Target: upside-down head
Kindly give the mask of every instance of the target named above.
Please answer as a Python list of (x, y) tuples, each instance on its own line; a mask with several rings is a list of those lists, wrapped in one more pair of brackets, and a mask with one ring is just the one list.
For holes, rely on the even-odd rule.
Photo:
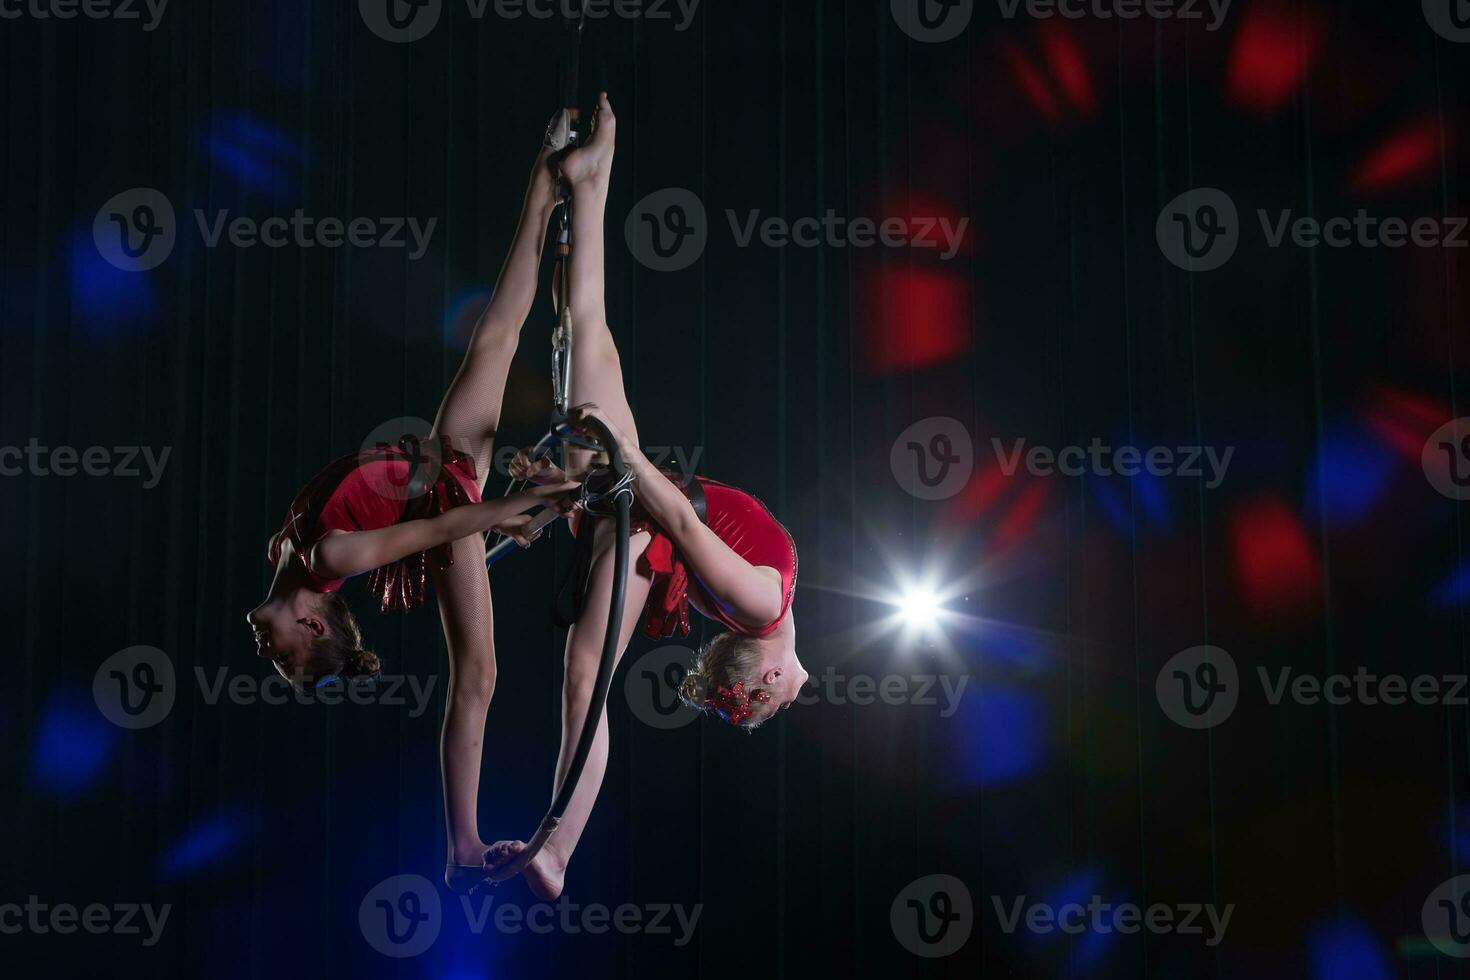
[(373, 653), (364, 649), (361, 630), (347, 603), (336, 593), (320, 593), (304, 587), (275, 592), (246, 616), (256, 638), (258, 655), (270, 659), (278, 673), (296, 686), (308, 686), (333, 676), (347, 679), (379, 676), (380, 659)]
[(709, 712), (735, 727), (752, 730), (794, 703), (809, 675), (796, 656), (794, 627), (789, 614), (781, 627), (769, 637), (756, 638), (728, 632), (719, 635), (705, 645), (682, 681), (679, 692), (681, 700), (690, 707)]

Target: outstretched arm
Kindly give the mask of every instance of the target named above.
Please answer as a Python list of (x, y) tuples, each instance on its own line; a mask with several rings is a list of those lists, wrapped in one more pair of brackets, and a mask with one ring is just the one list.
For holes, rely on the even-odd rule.
[(379, 529), (329, 534), (316, 543), (307, 557), (307, 565), (314, 574), (333, 579), (350, 577), (470, 535), (496, 529), (520, 540), (520, 533), (530, 519), (521, 515), (540, 504), (564, 509), (570, 506), (568, 493), (577, 486), (570, 482), (537, 487), (508, 496), (457, 507), (434, 517), (408, 521)]

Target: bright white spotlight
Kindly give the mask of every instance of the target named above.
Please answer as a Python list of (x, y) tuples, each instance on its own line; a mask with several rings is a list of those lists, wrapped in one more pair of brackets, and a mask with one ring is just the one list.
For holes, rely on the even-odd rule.
[(901, 595), (898, 605), (900, 615), (906, 624), (913, 627), (927, 627), (935, 625), (942, 611), (939, 597), (933, 592), (924, 588), (910, 588)]

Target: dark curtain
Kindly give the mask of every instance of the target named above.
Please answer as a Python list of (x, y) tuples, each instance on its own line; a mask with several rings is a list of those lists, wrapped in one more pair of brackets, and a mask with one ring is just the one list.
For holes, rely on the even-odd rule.
[[(582, 102), (606, 87), (620, 115), (620, 141), (608, 218), (608, 306), (645, 443), (700, 453), (699, 470), (761, 496), (800, 546), (799, 652), (818, 683), (812, 699), (750, 736), (707, 720), (664, 731), (635, 717), (627, 665), (664, 644), (636, 639), (613, 686), (609, 775), (566, 884), (572, 902), (700, 908), (691, 940), (672, 933), (476, 931), (442, 887), (443, 931), (427, 953), (393, 960), (364, 940), (359, 907), (379, 881), (411, 873), (437, 881), (444, 843), (437, 746), (447, 662), (434, 608), (378, 617), (357, 582), (346, 589), (388, 671), (436, 685), (421, 704), (271, 705), (210, 691), (267, 677), (242, 619), (270, 583), (263, 550), (295, 490), (322, 465), (398, 417), (432, 418), (499, 267), (562, 70), (560, 19), (505, 18), (450, 0), (431, 35), (404, 45), (375, 36), (355, 2), (173, 2), (158, 21), (22, 16), (0, 21), (5, 99), (0, 147), (0, 447), (104, 447), (117, 471), (129, 446), (169, 453), (160, 475), (59, 476), (39, 449), (0, 483), (11, 665), (0, 729), (7, 750), (2, 902), (171, 906), (162, 936), (23, 931), (0, 939), (12, 976), (292, 977), (303, 976), (1461, 976), (1424, 938), (1420, 909), (1435, 886), (1464, 869), (1466, 713), (1462, 705), (1270, 704), (1257, 673), (1452, 675), (1466, 670), (1461, 505), (1427, 483), (1418, 454), (1432, 430), (1458, 415), (1465, 253), (1451, 248), (1273, 248), (1256, 214), (1451, 216), (1464, 212), (1461, 110), (1468, 48), (1431, 31), (1418, 4), (1236, 1), (1216, 31), (1205, 21), (1036, 18), (983, 3), (958, 39), (928, 44), (905, 35), (887, 2), (701, 3), (694, 15), (593, 21), (582, 57)], [(557, 748), (562, 638), (545, 614), (570, 548), (563, 534), (492, 572), (500, 679), (486, 734), (480, 829), (487, 840), (528, 835), (546, 805)], [(1226, 480), (1005, 475), (995, 445), (1086, 446), (1094, 437), (1112, 445), (1234, 447)], [(1198, 935), (1006, 931), (1011, 903), (1089, 901), (1235, 905), (1223, 943)], [(209, 245), (200, 221), (295, 214), (437, 221), (427, 248)], [(956, 255), (939, 249), (741, 244), (748, 217), (817, 217), (969, 219)], [(1221, 270), (1189, 273), (1165, 259), (1155, 230), (1166, 203), (1201, 186), (1225, 189), (1239, 208), (1240, 248)], [(1190, 731), (1162, 712), (1154, 681), (1173, 655), (1206, 643), (1229, 651), (1239, 669), (1240, 704), (1223, 724)], [(104, 260), (92, 232), (105, 201), (136, 187), (158, 189), (176, 210), (177, 244), (157, 269), (127, 273)], [(625, 217), (648, 193), (687, 187), (707, 209), (708, 248), (688, 269), (657, 272), (625, 245)], [(100, 716), (92, 684), (104, 660), (137, 645), (163, 650), (176, 672), (174, 708), (159, 724), (129, 731)], [(920, 500), (895, 479), (893, 447), (910, 425), (954, 418), (973, 440), (976, 473), (948, 500)], [(968, 942), (944, 957), (916, 957), (897, 938), (905, 888), (934, 873), (957, 877), (969, 891)], [(507, 399), (502, 446), (534, 441), (549, 410), (549, 303), (527, 322)], [(929, 576), (950, 610), (936, 635), (880, 629), (896, 590)], [(901, 679), (905, 703), (854, 704), (857, 677)], [(534, 900), (514, 881), (489, 898), (527, 908)], [(947, 715), (943, 683), (966, 685)]]

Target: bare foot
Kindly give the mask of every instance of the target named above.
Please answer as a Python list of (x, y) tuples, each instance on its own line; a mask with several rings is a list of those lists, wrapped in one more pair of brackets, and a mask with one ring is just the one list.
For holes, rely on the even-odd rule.
[(482, 865), (487, 851), (486, 845), (477, 840), (453, 845), (450, 850), (448, 864), (463, 867), (473, 867)]
[[(557, 866), (549, 853), (543, 849), (522, 872), (530, 891), (544, 901), (554, 901), (562, 894), (565, 869)], [(490, 872), (511, 861), (525, 849), (526, 843), (519, 841), (500, 841), (490, 847), (485, 854), (485, 869)]]
[(593, 119), (591, 135), (585, 144), (574, 149), (561, 159), (560, 166), (562, 174), (568, 182), (574, 185), (586, 183), (607, 183), (614, 153), (616, 121), (608, 96), (604, 91), (599, 96), (599, 103)]

